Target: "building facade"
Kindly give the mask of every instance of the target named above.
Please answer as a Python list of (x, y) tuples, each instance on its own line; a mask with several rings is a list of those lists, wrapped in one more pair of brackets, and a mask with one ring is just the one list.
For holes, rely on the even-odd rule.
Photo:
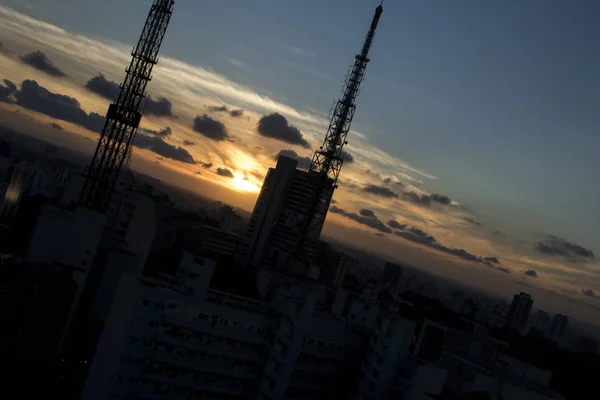
[[(255, 267), (269, 266), (291, 268), (296, 268), (296, 273), (302, 275), (306, 272), (306, 262), (304, 266), (294, 265), (294, 261), (300, 253), (302, 259), (309, 262), (314, 258), (317, 248), (319, 237), (303, 237), (304, 233), (303, 227), (312, 208), (311, 204), (318, 188), (318, 174), (297, 169), (298, 161), (284, 156), (280, 156), (275, 168), (269, 169), (251, 217), (248, 229), (240, 250), (238, 258), (244, 266)], [(323, 215), (327, 213), (329, 201), (319, 201), (316, 208), (316, 214)], [(333, 188), (325, 193), (330, 200), (333, 194)], [(317, 231), (320, 234), (324, 217), (318, 230), (310, 229), (311, 233)]]
[(514, 296), (511, 306), (509, 310), (506, 323), (509, 328), (519, 331), (523, 331), (525, 329), (533, 304), (533, 300), (529, 294), (521, 292), (521, 293)]

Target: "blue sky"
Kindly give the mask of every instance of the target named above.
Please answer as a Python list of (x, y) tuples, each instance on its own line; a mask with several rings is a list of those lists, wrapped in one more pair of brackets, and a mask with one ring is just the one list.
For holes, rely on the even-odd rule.
[[(597, 175), (600, 170), (600, 114), (597, 110), (600, 100), (600, 51), (600, 2), (584, 0), (574, 2), (554, 0), (502, 1), (455, 0), (451, 1), (410, 1), (386, 0), (353, 126), (362, 136), (351, 131), (348, 150), (357, 156), (357, 164), (345, 166), (341, 176), (362, 184), (369, 179), (364, 172), (385, 152), (406, 168), (377, 170), (383, 175), (414, 178), (416, 187), (426, 193), (442, 193), (461, 204), (460, 212), (436, 213), (395, 203), (391, 205), (374, 199), (367, 204), (349, 191), (340, 201), (348, 211), (368, 206), (382, 214), (425, 223), (420, 226), (440, 240), (460, 247), (468, 237), (476, 253), (501, 251), (492, 245), (492, 230), (507, 232), (514, 237), (513, 248), (541, 233), (559, 236), (600, 254), (600, 188)], [(162, 57), (201, 67), (221, 78), (296, 110), (323, 118), (340, 90), (348, 67), (359, 50), (378, 1), (316, 0), (176, 0), (175, 13), (161, 52)], [(75, 34), (131, 48), (138, 37), (150, 4), (149, 0), (0, 0), (0, 4)], [(168, 66), (163, 62), (157, 68), (157, 80), (151, 84), (151, 91), (161, 86), (174, 102), (178, 100), (169, 93)], [(219, 149), (206, 142), (206, 151), (198, 158), (231, 168)], [(600, 277), (595, 264), (572, 280), (575, 286), (591, 280), (600, 293)], [(323, 127), (290, 119), (316, 144), (324, 134)], [(509, 261), (537, 256), (531, 247), (508, 253)], [(227, 126), (245, 140), (250, 128), (229, 120)], [(232, 105), (229, 91), (211, 92), (212, 100)], [(120, 80), (124, 66), (114, 71), (98, 62), (98, 71)], [(467, 228), (455, 222), (466, 215), (484, 224)], [(277, 149), (261, 142), (271, 152), (258, 161), (263, 166)], [(172, 121), (149, 120), (157, 130)], [(543, 257), (537, 264), (542, 269), (553, 260)], [(60, 62), (61, 54), (39, 47)], [(44, 40), (36, 39), (26, 47), (28, 52)], [(61, 64), (63, 69), (77, 69), (74, 56), (72, 65)], [(364, 151), (376, 152), (369, 160)], [(560, 271), (574, 271), (568, 265)]]
[[(429, 187), (448, 195), (498, 223), (533, 225), (540, 231), (561, 234), (590, 247), (600, 244), (600, 188), (595, 183), (600, 166), (600, 114), (596, 111), (600, 100), (599, 53), (596, 48), (600, 37), (600, 4), (593, 1), (519, 1), (485, 2), (475, 1), (387, 1), (376, 39), (366, 81), (360, 98), (355, 127), (367, 132), (373, 143), (439, 178)], [(269, 1), (217, 1), (177, 0), (174, 18), (164, 45), (164, 54), (210, 67), (289, 104), (326, 112), (341, 86), (347, 65), (361, 44), (375, 5), (373, 1), (348, 2), (340, 0)], [(131, 44), (137, 39), (147, 6), (148, 0), (93, 0), (19, 1), (2, 2), (71, 31)]]

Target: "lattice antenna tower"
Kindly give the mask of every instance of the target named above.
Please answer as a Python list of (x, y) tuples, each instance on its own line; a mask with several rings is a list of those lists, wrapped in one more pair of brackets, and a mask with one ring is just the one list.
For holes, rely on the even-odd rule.
[(360, 53), (355, 56), (355, 61), (348, 73), (342, 93), (342, 97), (335, 103), (326, 135), (322, 146), (314, 154), (309, 169), (309, 173), (318, 173), (317, 190), (308, 207), (308, 211), (301, 228), (300, 242), (296, 249), (296, 260), (307, 261), (302, 243), (313, 242), (319, 238), (334, 191), (337, 187), (337, 183), (343, 164), (343, 149), (347, 142), (347, 137), (356, 109), (356, 99), (365, 76), (366, 68), (370, 60), (368, 56), (383, 9), (381, 3), (375, 10), (373, 19)]
[(323, 145), (315, 152), (310, 166), (309, 171), (316, 171), (322, 174), (329, 181), (334, 185), (336, 184), (343, 164), (342, 155), (343, 146), (347, 143), (346, 139), (349, 132), (356, 108), (355, 102), (360, 90), (360, 86), (364, 79), (367, 65), (370, 60), (368, 56), (383, 9), (381, 4), (376, 9), (371, 25), (360, 54), (355, 55), (355, 62), (348, 75), (344, 86), (342, 98), (337, 101), (334, 109)]
[(141, 120), (143, 112), (142, 108), (147, 84), (151, 80), (153, 67), (158, 63), (158, 54), (173, 12), (174, 0), (155, 0), (152, 5), (137, 46), (132, 50), (132, 60), (126, 71), (126, 77), (120, 88), (120, 94), (116, 101), (109, 106), (104, 127), (87, 174), (85, 183), (80, 200), (83, 205), (99, 211), (104, 211), (108, 205), (121, 170), (128, 165), (131, 154), (131, 147)]

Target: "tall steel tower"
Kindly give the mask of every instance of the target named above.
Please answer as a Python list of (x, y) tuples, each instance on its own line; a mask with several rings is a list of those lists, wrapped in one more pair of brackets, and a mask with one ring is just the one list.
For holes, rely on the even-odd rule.
[[(360, 86), (365, 76), (366, 68), (370, 60), (368, 56), (383, 9), (381, 3), (376, 9), (371, 25), (360, 53), (355, 56), (355, 63), (351, 68), (345, 83), (342, 98), (338, 100), (333, 108), (329, 125), (323, 145), (315, 152), (308, 173), (318, 173), (317, 183), (318, 187), (304, 222), (300, 241), (313, 242), (319, 239), (325, 219), (334, 191), (337, 187), (337, 181), (343, 165), (342, 152), (343, 148), (347, 143), (346, 139), (349, 132), (356, 108), (355, 102), (360, 90)], [(297, 249), (296, 259), (305, 261), (306, 247), (300, 244)]]
[(120, 172), (130, 155), (130, 150), (142, 117), (142, 102), (145, 96), (146, 87), (151, 78), (152, 69), (158, 62), (158, 53), (172, 15), (175, 0), (155, 0), (151, 8), (141, 36), (137, 45), (132, 52), (133, 59), (126, 71), (126, 75), (118, 99), (109, 106), (106, 117), (106, 121), (93, 158), (89, 168), (80, 201), (85, 206), (103, 212), (109, 202)]

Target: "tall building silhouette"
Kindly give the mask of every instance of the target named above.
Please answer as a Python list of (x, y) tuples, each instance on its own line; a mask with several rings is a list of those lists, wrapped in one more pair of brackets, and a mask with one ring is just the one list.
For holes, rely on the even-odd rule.
[(507, 326), (518, 331), (519, 331), (525, 328), (530, 314), (533, 303), (533, 300), (529, 294), (522, 292), (514, 296), (507, 318)]
[(150, 11), (138, 43), (132, 52), (132, 60), (126, 71), (127, 73), (119, 95), (115, 102), (110, 105), (106, 115), (106, 121), (86, 177), (86, 181), (81, 196), (81, 203), (90, 208), (100, 211), (104, 211), (108, 205), (120, 172), (131, 156), (131, 148), (143, 114), (143, 102), (147, 85), (151, 79), (153, 67), (158, 63), (158, 54), (171, 17), (174, 5), (174, 0), (155, 0)]
[(296, 170), (297, 162), (288, 158), (280, 157), (276, 168), (269, 170), (253, 212), (248, 232), (239, 257), (246, 265), (261, 267), (267, 264), (285, 265), (299, 271), (305, 270), (313, 260), (321, 233), (343, 163), (343, 150), (356, 108), (355, 102), (365, 75), (366, 67), (370, 60), (368, 56), (383, 9), (381, 5), (376, 8), (374, 16), (361, 51), (356, 57), (346, 80), (342, 98), (338, 100), (332, 111), (330, 123), (322, 146), (315, 153), (308, 171)]
[[(298, 222), (307, 216), (310, 198), (315, 195), (318, 178), (315, 174), (297, 169), (297, 160), (280, 155), (275, 168), (269, 169), (256, 203), (241, 250), (241, 260), (244, 265), (254, 267), (292, 265), (288, 262), (297, 250), (298, 238), (301, 233)], [(304, 242), (300, 250), (308, 257), (312, 258), (316, 251), (316, 243)], [(325, 214), (327, 210), (325, 203), (320, 205), (318, 212)], [(299, 274), (303, 274), (303, 264), (296, 263), (295, 268), (300, 268)]]

